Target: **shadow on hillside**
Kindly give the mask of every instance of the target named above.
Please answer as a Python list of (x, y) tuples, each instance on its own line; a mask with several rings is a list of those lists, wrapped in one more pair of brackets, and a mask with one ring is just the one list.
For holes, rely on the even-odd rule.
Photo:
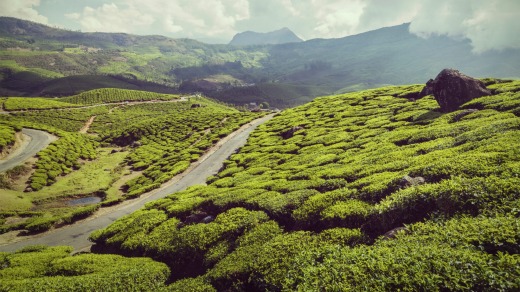
[(432, 122), (434, 120), (440, 117), (446, 113), (443, 113), (435, 110), (431, 110), (419, 116), (413, 120), (413, 123), (416, 124), (428, 124)]

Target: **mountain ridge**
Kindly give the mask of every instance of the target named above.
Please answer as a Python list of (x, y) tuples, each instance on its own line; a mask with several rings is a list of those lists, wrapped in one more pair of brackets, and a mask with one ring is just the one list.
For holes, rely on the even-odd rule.
[[(288, 88), (301, 87), (323, 95), (377, 87), (383, 85), (394, 85), (424, 82), (444, 68), (456, 68), (478, 78), (493, 76), (499, 78), (519, 78), (520, 50), (491, 51), (477, 55), (472, 53), (470, 40), (455, 40), (445, 36), (435, 36), (425, 39), (410, 33), (408, 23), (335, 39), (314, 39), (301, 42), (272, 45), (239, 46), (208, 44), (189, 39), (174, 39), (162, 36), (143, 36), (118, 33), (85, 33), (62, 30), (31, 22), (12, 18), (0, 17), (0, 51), (0, 95), (20, 96), (33, 95), (23, 84), (37, 84), (42, 79), (54, 79), (79, 75), (85, 76), (100, 75), (122, 76), (131, 80), (149, 81), (177, 89), (188, 89), (202, 92), (223, 101), (242, 105), (247, 102), (264, 101), (279, 108), (300, 104), (316, 96), (307, 96), (303, 99), (293, 96), (286, 96), (287, 90), (272, 90), (278, 94), (265, 101), (266, 95), (253, 88), (247, 93), (247, 101), (239, 99), (247, 88), (260, 84), (267, 84), (271, 87)], [(215, 86), (197, 87), (201, 80), (215, 80)], [(67, 91), (68, 86), (64, 83), (59, 95), (77, 94), (77, 91)], [(11, 79), (24, 81), (11, 83), (15, 88), (5, 86)], [(21, 72), (30, 72), (33, 76), (17, 76)], [(294, 99), (290, 102), (279, 103), (283, 99)], [(119, 87), (115, 84), (107, 87)], [(314, 91), (311, 87), (320, 88)]]
[(236, 34), (229, 43), (229, 45), (236, 46), (265, 45), (274, 45), (288, 43), (296, 43), (304, 41), (288, 28), (285, 27), (278, 30), (262, 33), (251, 31), (246, 31)]

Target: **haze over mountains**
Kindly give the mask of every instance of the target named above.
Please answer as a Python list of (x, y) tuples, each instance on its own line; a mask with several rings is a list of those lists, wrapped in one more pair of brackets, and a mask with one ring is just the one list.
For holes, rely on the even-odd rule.
[[(68, 95), (89, 89), (109, 86), (137, 89), (145, 82), (167, 86), (172, 90), (201, 91), (213, 97), (237, 104), (268, 101), (279, 107), (291, 106), (305, 102), (319, 95), (376, 87), (383, 84), (423, 83), (444, 68), (454, 67), (471, 76), (509, 78), (520, 77), (520, 50), (490, 51), (474, 55), (469, 40), (457, 40), (443, 36), (419, 37), (409, 32), (409, 23), (336, 39), (316, 39), (299, 42), (241, 46), (207, 44), (188, 39), (173, 39), (161, 36), (141, 36), (119, 33), (84, 33), (53, 28), (32, 22), (2, 16), (0, 20), (0, 47), (4, 51), (0, 57), (1, 89), (3, 95)], [(289, 30), (283, 29), (269, 34), (242, 33), (238, 35), (232, 43), (246, 43), (296, 40)], [(113, 75), (118, 81), (111, 86), (97, 82), (89, 85), (96, 75)], [(71, 75), (85, 82), (66, 83), (62, 86), (59, 78), (70, 78)], [(148, 83), (146, 91), (153, 87)]]

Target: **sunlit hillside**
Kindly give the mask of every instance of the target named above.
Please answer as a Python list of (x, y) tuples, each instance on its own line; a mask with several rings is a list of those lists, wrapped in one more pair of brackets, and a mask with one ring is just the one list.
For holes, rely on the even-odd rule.
[[(246, 146), (229, 158), (220, 172), (207, 180), (208, 186), (196, 186), (149, 204), (144, 208), (91, 235), (94, 252), (113, 253), (134, 257), (150, 257), (169, 266), (169, 282), (164, 282), (164, 269), (158, 264), (125, 286), (152, 284), (177, 291), (336, 290), (516, 290), (519, 286), (520, 241), (519, 190), (520, 82), (486, 79), (486, 84), (493, 94), (470, 101), (454, 112), (442, 114), (432, 96), (410, 101), (407, 97), (422, 90), (422, 85), (390, 87), (320, 98), (310, 103), (281, 113), (252, 134)], [(110, 271), (102, 271), (97, 267), (107, 260), (94, 254), (90, 260), (76, 258), (56, 260), (66, 255), (57, 249), (28, 250), (22, 254), (2, 254), (5, 263), (27, 259), (16, 266), (9, 264), (1, 271), (5, 277), (2, 287), (20, 288), (50, 281), (56, 288), (83, 284), (85, 278), (98, 277), (99, 281), (87, 287), (121, 287), (119, 282), (108, 282)], [(124, 271), (133, 259), (114, 258)], [(14, 273), (15, 269), (24, 271), (23, 276)]]

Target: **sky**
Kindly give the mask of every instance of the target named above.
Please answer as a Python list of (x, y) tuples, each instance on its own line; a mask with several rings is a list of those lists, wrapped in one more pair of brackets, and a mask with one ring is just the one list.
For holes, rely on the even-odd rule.
[(86, 32), (121, 32), (144, 35), (163, 35), (175, 38), (191, 38), (211, 43), (228, 43), (235, 33), (249, 30), (259, 32), (267, 32), (287, 27), (304, 40), (316, 38), (337, 38), (360, 33), (379, 28), (411, 22), (410, 32), (425, 38), (434, 35), (445, 35), (459, 39), (469, 39), (475, 53), (513, 48), (520, 48), (520, 0), (202, 0), (0, 0), (0, 16), (10, 16), (34, 21), (57, 27)]

